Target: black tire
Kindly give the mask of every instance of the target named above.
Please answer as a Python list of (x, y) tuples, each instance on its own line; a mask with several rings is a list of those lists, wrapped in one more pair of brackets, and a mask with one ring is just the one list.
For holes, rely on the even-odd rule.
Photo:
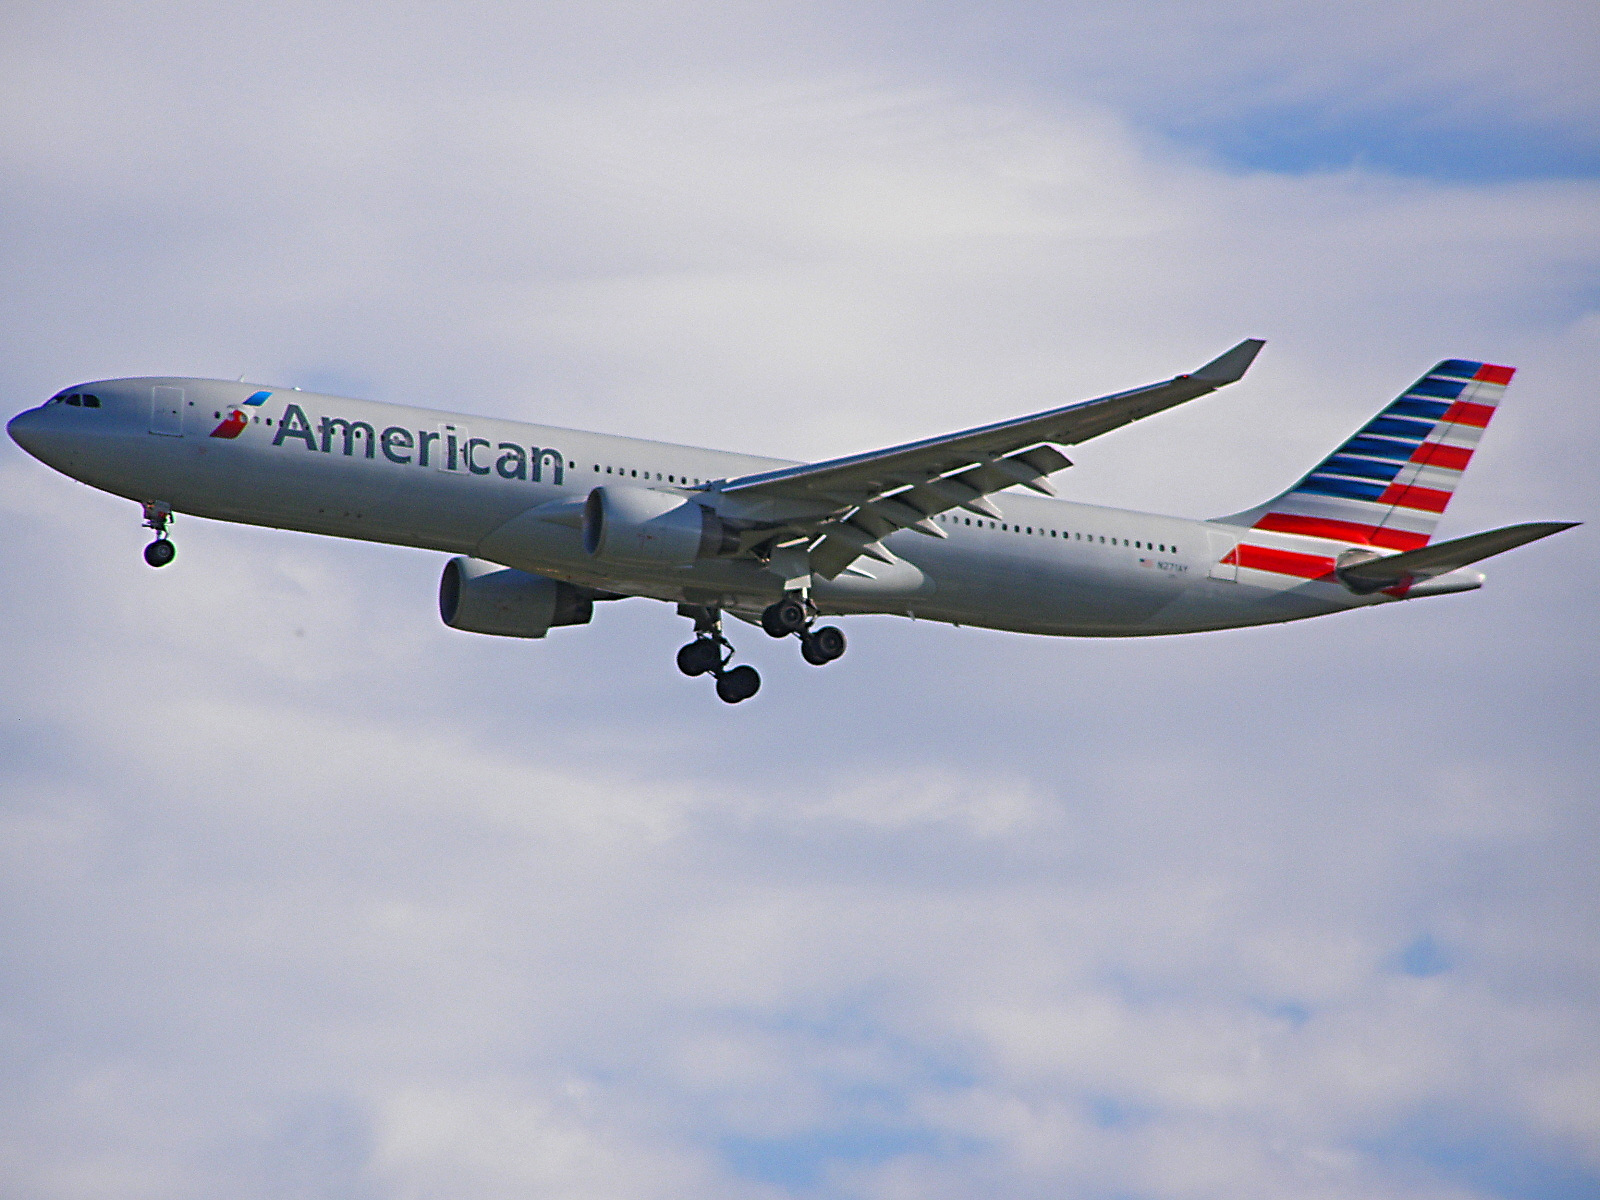
[(823, 662), (831, 662), (841, 657), (845, 652), (847, 645), (845, 634), (836, 626), (825, 626), (813, 631), (808, 640), (823, 657)]
[(762, 612), (762, 628), (773, 638), (781, 638), (804, 630), (809, 620), (809, 614), (805, 605), (800, 601), (790, 596), (773, 604)]
[(166, 566), (172, 562), (176, 555), (175, 545), (168, 539), (159, 539), (148, 544), (145, 548), (143, 554), (145, 560), (149, 566), (157, 568)]
[(832, 660), (819, 648), (814, 638), (809, 636), (802, 639), (801, 644), (801, 654), (804, 661), (814, 666), (825, 665)]
[(676, 656), (677, 666), (685, 675), (693, 677), (705, 674), (720, 666), (720, 649), (711, 639), (699, 639), (681, 647)]
[(738, 703), (755, 695), (760, 687), (760, 677), (755, 668), (745, 665), (729, 670), (718, 677), (716, 687), (718, 697), (728, 704)]

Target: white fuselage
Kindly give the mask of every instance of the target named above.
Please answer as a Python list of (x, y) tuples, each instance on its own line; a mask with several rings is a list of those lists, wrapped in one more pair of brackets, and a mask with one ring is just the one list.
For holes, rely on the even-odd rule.
[[(743, 611), (757, 610), (782, 595), (784, 581), (756, 559), (714, 558), (684, 566), (620, 567), (587, 554), (579, 529), (543, 520), (517, 520), (533, 508), (566, 498), (580, 500), (599, 484), (673, 491), (716, 508), (733, 500), (706, 484), (790, 465), (782, 460), (297, 391), (275, 391), (257, 407), (241, 407), (258, 386), (209, 380), (139, 378), (81, 385), (101, 400), (97, 409), (48, 404), (14, 419), (11, 432), (31, 453), (70, 476), (114, 494), (196, 516), (468, 555), (605, 591)], [(811, 598), (824, 613), (889, 613), (960, 624), (1053, 635), (1140, 636), (1279, 622), (1390, 601), (1390, 595), (1356, 595), (1325, 574), (1319, 579), (1227, 562), (1240, 539), (1288, 561), (1331, 562), (1346, 546), (1330, 541), (1009, 493), (992, 496), (1000, 520), (955, 509), (936, 518), (944, 540), (903, 529), (884, 540), (896, 563), (863, 560), (832, 581), (815, 579)], [(236, 406), (249, 419), (233, 438), (213, 433)]]

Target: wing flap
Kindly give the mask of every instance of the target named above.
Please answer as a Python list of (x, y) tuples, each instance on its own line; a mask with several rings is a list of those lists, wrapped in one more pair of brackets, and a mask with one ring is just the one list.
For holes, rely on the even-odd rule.
[[(830, 578), (848, 566), (847, 549), (873, 557), (887, 554), (879, 542), (898, 529), (912, 529), (938, 538), (946, 535), (930, 518), (956, 506), (996, 520), (1002, 513), (985, 497), (1019, 484), (1046, 496), (1056, 494), (1047, 477), (1073, 464), (1056, 446), (1076, 444), (1206, 394), (1240, 378), (1263, 346), (1261, 340), (1247, 339), (1193, 373), (1148, 386), (1023, 417), (869, 453), (750, 475), (714, 484), (706, 491), (742, 501), (764, 503), (774, 513), (770, 526), (800, 531), (813, 538), (813, 563), (818, 573)], [(755, 531), (740, 536), (757, 553), (762, 543)]]

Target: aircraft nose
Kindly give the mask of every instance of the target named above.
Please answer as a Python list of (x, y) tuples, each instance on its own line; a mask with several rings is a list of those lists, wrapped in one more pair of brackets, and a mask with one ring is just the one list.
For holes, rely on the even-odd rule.
[(38, 457), (41, 449), (44, 417), (42, 408), (35, 408), (16, 415), (8, 422), (7, 430), (12, 440), (29, 453)]

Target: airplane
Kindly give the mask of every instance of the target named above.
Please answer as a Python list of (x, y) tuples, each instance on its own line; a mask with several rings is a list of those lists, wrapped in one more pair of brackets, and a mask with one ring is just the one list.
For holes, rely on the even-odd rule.
[(1485, 577), (1470, 564), (1568, 528), (1577, 522), (1528, 522), (1435, 544), (1432, 535), (1515, 369), (1457, 358), (1441, 361), (1286, 492), (1244, 512), (1201, 521), (1059, 500), (1049, 478), (1072, 464), (1062, 451), (1240, 380), (1265, 343), (1249, 338), (1194, 372), (1108, 396), (867, 453), (805, 463), (236, 382), (173, 377), (111, 379), (72, 386), (8, 422), (9, 435), (30, 454), (72, 478), (143, 505), (149, 566), (166, 567), (177, 553), (168, 531), (179, 514), (448, 552), (438, 598), (444, 624), (473, 633), (528, 638), (591, 621), (595, 602), (642, 596), (673, 603), (695, 630), (676, 658), (684, 675), (713, 677), (719, 698), (733, 704), (755, 695), (762, 681), (751, 665), (733, 666), (724, 613), (757, 625), (774, 638), (797, 637), (804, 661), (821, 667), (845, 653), (845, 634), (821, 618), (868, 613), (1047, 635), (1097, 637), (1165, 635), (1267, 624), (1476, 589)]

